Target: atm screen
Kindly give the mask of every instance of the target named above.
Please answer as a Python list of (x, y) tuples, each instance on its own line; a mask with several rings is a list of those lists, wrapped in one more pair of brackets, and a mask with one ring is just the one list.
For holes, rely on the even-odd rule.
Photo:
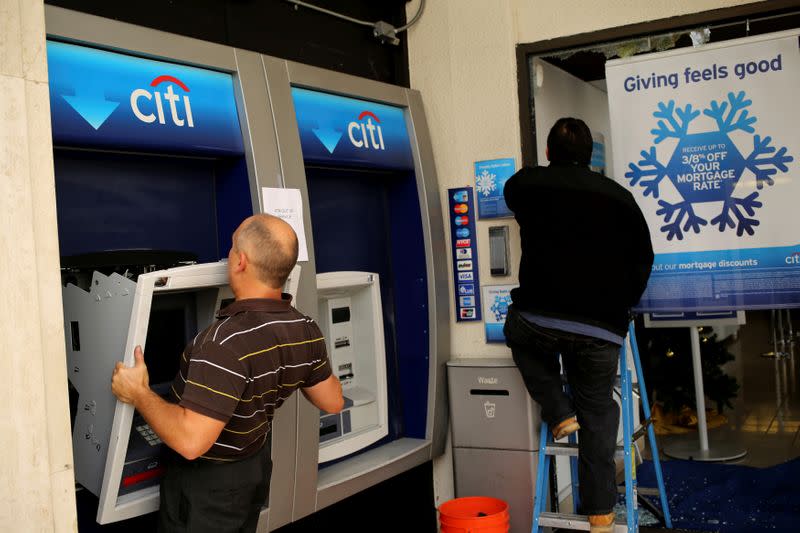
[(350, 321), (350, 307), (341, 307), (339, 308), (335, 308), (331, 310), (332, 323), (336, 324)]
[(172, 381), (178, 372), (180, 356), (187, 344), (196, 334), (198, 329), (197, 320), (197, 299), (199, 292), (154, 294), (148, 324), (148, 329), (144, 348), (145, 352), (145, 361), (148, 367), (151, 385)]
[(186, 320), (187, 309), (183, 308), (172, 308), (170, 309), (153, 309), (150, 316), (145, 346), (145, 361), (147, 365), (151, 384), (156, 384), (171, 381), (175, 378), (179, 365), (180, 355), (184, 349), (187, 341)]

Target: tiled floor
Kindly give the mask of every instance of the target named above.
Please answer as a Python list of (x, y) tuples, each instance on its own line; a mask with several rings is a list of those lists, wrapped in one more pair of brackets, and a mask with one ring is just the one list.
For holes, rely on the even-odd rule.
[[(736, 442), (748, 451), (747, 455), (734, 463), (760, 467), (772, 466), (800, 456), (800, 393), (798, 384), (800, 371), (800, 339), (794, 343), (787, 343), (784, 348), (790, 356), (782, 359), (772, 359), (761, 357), (762, 353), (772, 350), (770, 331), (770, 311), (747, 312), (747, 325), (741, 326), (729, 349), (736, 359), (725, 367), (728, 374), (736, 377), (740, 385), (739, 397), (734, 401), (734, 409), (725, 413), (729, 418), (729, 424), (709, 431), (709, 442), (712, 450), (715, 442)], [(687, 437), (663, 437), (658, 440), (661, 448), (667, 447), (676, 439)], [(800, 310), (792, 312), (795, 335), (800, 324)], [(784, 330), (788, 339), (788, 328)]]

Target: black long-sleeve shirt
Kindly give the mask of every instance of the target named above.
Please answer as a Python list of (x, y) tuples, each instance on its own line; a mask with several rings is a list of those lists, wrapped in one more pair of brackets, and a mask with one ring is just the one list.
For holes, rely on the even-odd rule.
[(505, 200), (520, 226), (522, 254), (519, 270), (520, 287), (510, 292), (515, 308), (545, 316), (591, 324), (625, 336), (629, 311), (639, 300), (647, 284), (654, 257), (647, 223), (633, 197), (624, 187), (584, 166), (569, 164), (552, 164), (547, 167), (523, 168), (507, 181), (504, 190)]

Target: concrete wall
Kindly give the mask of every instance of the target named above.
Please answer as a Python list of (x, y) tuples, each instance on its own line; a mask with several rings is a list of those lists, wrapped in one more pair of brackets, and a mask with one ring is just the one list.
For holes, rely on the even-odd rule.
[(62, 312), (47, 71), (43, 4), (41, 0), (0, 0), (0, 299), (4, 312), (0, 325), (2, 364), (3, 400), (0, 407), (0, 531), (55, 532), (77, 531)]
[[(430, 128), (440, 185), (443, 205), (447, 205), (445, 189), (463, 185), (474, 185), (473, 161), (513, 156), (519, 164), (521, 155), (517, 74), (515, 48), (516, 44), (534, 42), (691, 13), (749, 3), (753, 0), (564, 0), (428, 0), (422, 19), (407, 32), (411, 87), (421, 91)], [(485, 344), (483, 323), (457, 323), (452, 315), (451, 357), (511, 357), (507, 347)], [(511, 254), (512, 275), (507, 278), (493, 278), (489, 275), (488, 226), (498, 224), (481, 221), (477, 223), (480, 280), (484, 284), (513, 283), (516, 279), (519, 260), (519, 235), (514, 220), (506, 220), (511, 227)], [(453, 497), (452, 457), (448, 454), (435, 462), (434, 480), (437, 497), (437, 505)], [(416, 13), (420, 0), (414, 0), (407, 5), (408, 17)]]

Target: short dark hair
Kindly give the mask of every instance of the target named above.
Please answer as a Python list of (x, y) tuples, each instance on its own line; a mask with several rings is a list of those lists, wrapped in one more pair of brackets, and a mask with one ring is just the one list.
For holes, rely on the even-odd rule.
[(590, 163), (593, 144), (591, 133), (588, 127), (582, 120), (570, 117), (559, 118), (551, 129), (547, 139), (548, 157), (551, 162), (566, 163), (575, 163), (586, 166)]

